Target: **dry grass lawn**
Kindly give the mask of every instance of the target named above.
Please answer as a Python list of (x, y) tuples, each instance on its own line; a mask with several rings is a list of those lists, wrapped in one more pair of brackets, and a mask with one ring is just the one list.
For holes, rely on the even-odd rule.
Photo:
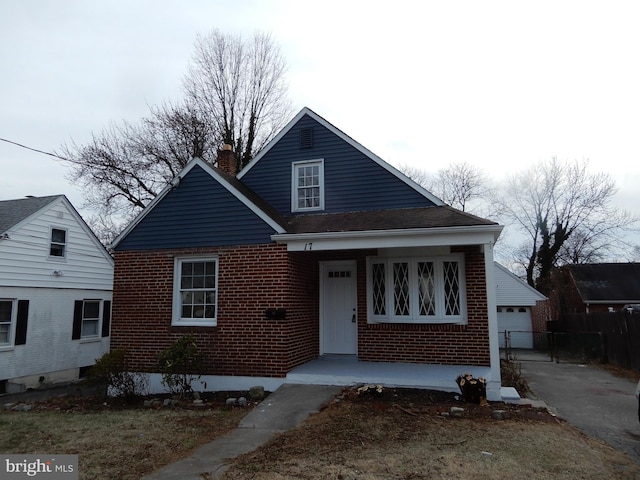
[[(481, 406), (459, 403), (452, 395), (426, 391), (385, 389), (382, 395), (359, 397), (354, 390), (346, 390), (340, 398), (296, 428), (277, 437), (256, 451), (238, 458), (225, 474), (225, 479), (423, 479), (488, 480), (530, 478), (535, 480), (612, 479), (630, 480), (640, 478), (640, 468), (625, 455), (598, 441), (589, 438), (543, 411), (499, 404)], [(195, 448), (234, 428), (248, 410), (237, 408), (227, 409), (221, 400), (208, 402), (208, 407), (142, 408), (139, 404), (126, 406), (89, 399), (65, 398), (39, 404), (30, 412), (0, 411), (0, 452), (79, 454), (80, 479), (138, 479), (166, 464), (188, 455)], [(464, 418), (453, 418), (445, 415), (453, 405), (466, 407)], [(509, 419), (504, 420), (491, 419), (491, 410), (506, 408)]]
[(0, 410), (0, 453), (41, 454), (78, 454), (79, 466), (79, 478), (85, 480), (135, 480), (167, 464), (186, 456), (194, 449), (233, 429), (248, 410), (239, 408), (227, 409), (220, 403), (210, 403), (205, 407), (143, 408), (140, 402), (130, 405), (119, 405), (113, 401), (106, 404), (97, 398), (65, 398), (47, 402), (36, 402), (33, 410), (26, 412)]

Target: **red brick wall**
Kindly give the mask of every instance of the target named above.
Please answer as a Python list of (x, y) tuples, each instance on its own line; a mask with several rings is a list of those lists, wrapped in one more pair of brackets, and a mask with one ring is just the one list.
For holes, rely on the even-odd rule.
[[(282, 377), (294, 367), (317, 357), (319, 353), (319, 261), (353, 259), (357, 260), (358, 300), (358, 356), (361, 360), (427, 363), (489, 365), (489, 350), (484, 258), (477, 248), (464, 249), (465, 259), (468, 325), (367, 324), (366, 273), (366, 257), (376, 251), (314, 252), (287, 253), (285, 246), (273, 244), (210, 249), (116, 252), (111, 344), (112, 349), (125, 348), (129, 350), (133, 369), (144, 371), (157, 371), (155, 364), (157, 354), (183, 335), (192, 334), (206, 359), (204, 374), (222, 375)], [(171, 327), (174, 263), (175, 256), (213, 254), (219, 257), (218, 323), (216, 327)], [(287, 312), (285, 320), (266, 320), (264, 311), (268, 308), (284, 308)]]
[[(288, 256), (286, 247), (277, 245), (260, 245), (227, 248), (124, 252), (116, 252), (111, 349), (128, 348), (133, 362), (132, 368), (154, 372), (156, 355), (182, 335), (192, 334), (206, 358), (205, 374), (251, 376), (283, 376), (294, 366), (316, 357), (318, 353), (318, 328), (309, 328), (313, 323), (317, 324), (317, 292), (317, 277), (314, 264), (304, 257)], [(171, 327), (174, 256), (214, 253), (219, 256), (218, 318), (217, 327)], [(285, 308), (288, 316), (283, 320), (266, 320), (264, 312), (268, 308)], [(311, 281), (300, 281), (301, 276), (306, 278), (311, 273)]]
[(551, 320), (550, 313), (550, 306), (548, 300), (536, 301), (536, 305), (531, 307), (532, 327), (532, 331), (535, 333), (542, 333), (547, 331), (547, 321)]

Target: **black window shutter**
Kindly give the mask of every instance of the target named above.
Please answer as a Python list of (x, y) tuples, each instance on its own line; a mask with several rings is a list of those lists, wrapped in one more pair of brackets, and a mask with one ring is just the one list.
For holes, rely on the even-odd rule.
[(82, 318), (83, 310), (83, 300), (77, 300), (74, 304), (74, 312), (73, 323), (72, 340), (81, 339)]
[(104, 301), (103, 306), (102, 330), (102, 337), (108, 337), (110, 333), (111, 306), (111, 301)]
[(17, 310), (17, 317), (15, 339), (15, 345), (22, 345), (26, 344), (27, 328), (28, 320), (29, 300), (19, 300)]

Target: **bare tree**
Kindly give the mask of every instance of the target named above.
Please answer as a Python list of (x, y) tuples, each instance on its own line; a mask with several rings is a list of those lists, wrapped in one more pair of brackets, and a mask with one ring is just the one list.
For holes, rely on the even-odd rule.
[(150, 114), (136, 123), (124, 122), (112, 125), (98, 134), (93, 134), (90, 142), (81, 146), (72, 141), (61, 146), (60, 157), (64, 157), (70, 168), (69, 179), (85, 187), (85, 207), (95, 211), (95, 216), (87, 220), (102, 240), (107, 242), (163, 189), (192, 158), (198, 157), (213, 165), (217, 156), (217, 150), (224, 142), (234, 145), (240, 168), (246, 165), (257, 151), (271, 140), (291, 114), (284, 75), (286, 65), (272, 36), (256, 33), (251, 42), (214, 30), (210, 35), (198, 38), (189, 74), (184, 80), (186, 100), (150, 108)]
[(453, 164), (446, 168), (440, 169), (434, 174), (429, 174), (423, 170), (407, 165), (400, 165), (399, 170), (451, 206), (466, 212), (472, 202), (478, 209), (487, 210), (488, 203), (483, 205), (488, 198), (491, 191), (490, 183), (483, 171), (472, 165), (464, 162)]
[(545, 294), (549, 294), (551, 272), (556, 266), (577, 260), (603, 258), (613, 247), (610, 240), (632, 226), (637, 220), (627, 212), (614, 209), (610, 204), (617, 190), (614, 181), (605, 173), (589, 174), (587, 161), (563, 163), (554, 158), (549, 161), (530, 168), (508, 179), (501, 202), (507, 223), (512, 223), (527, 237), (525, 267), (528, 283)]
[(196, 47), (188, 75), (184, 80), (185, 89), (192, 102), (201, 108), (204, 116), (212, 122), (217, 135), (223, 142), (234, 146), (239, 170), (243, 168), (253, 157), (284, 125), (291, 115), (291, 105), (287, 95), (287, 86), (285, 82), (286, 64), (270, 34), (255, 33), (251, 42), (247, 42), (240, 36), (226, 35), (215, 29), (208, 36), (197, 36)]

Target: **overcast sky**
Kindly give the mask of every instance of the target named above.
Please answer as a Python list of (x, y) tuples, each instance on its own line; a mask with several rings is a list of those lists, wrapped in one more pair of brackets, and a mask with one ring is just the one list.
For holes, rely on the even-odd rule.
[[(610, 172), (620, 188), (616, 203), (640, 214), (640, 2), (632, 1), (386, 1), (262, 1), (0, 0), (0, 137), (48, 152), (71, 140), (82, 144), (113, 122), (136, 121), (148, 113), (148, 106), (178, 99), (196, 36), (217, 27), (225, 32), (250, 35), (256, 30), (273, 33), (289, 65), (288, 80), (295, 111), (307, 106), (394, 166), (405, 164), (431, 171), (466, 161), (498, 179), (555, 156), (562, 160), (589, 159), (592, 171)], [(52, 158), (0, 141), (0, 200), (64, 193), (82, 213), (82, 192), (66, 180), (67, 168)]]

